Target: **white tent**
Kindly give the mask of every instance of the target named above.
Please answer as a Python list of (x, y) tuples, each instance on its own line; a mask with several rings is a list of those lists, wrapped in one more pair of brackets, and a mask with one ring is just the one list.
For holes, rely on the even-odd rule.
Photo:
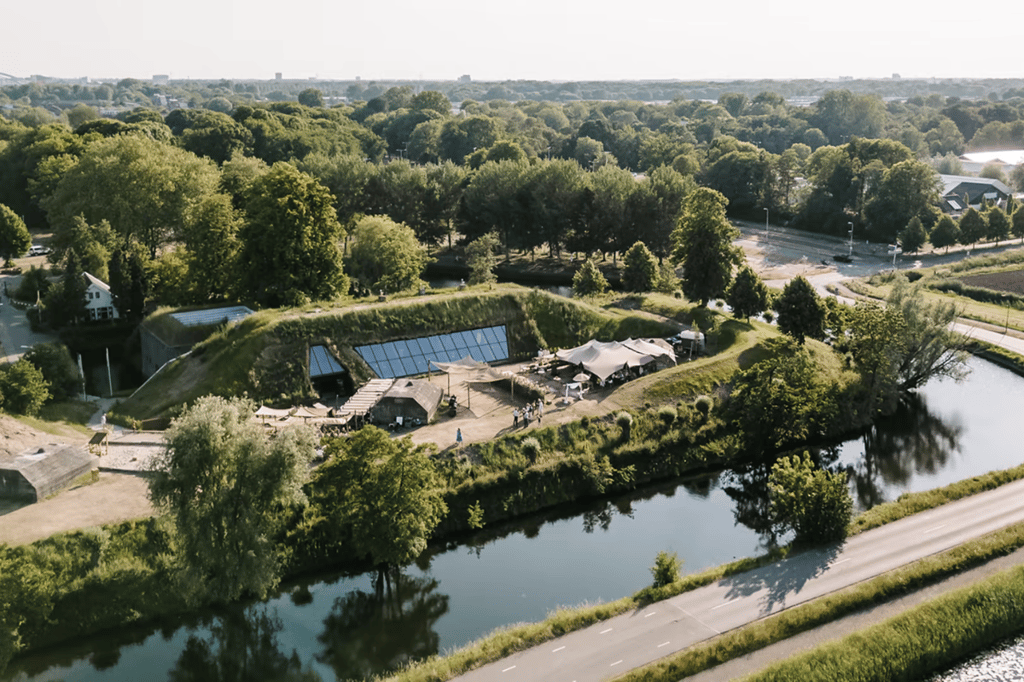
[(633, 368), (645, 365), (660, 357), (666, 357), (675, 362), (674, 353), (648, 341), (628, 339), (624, 342), (602, 342), (594, 340), (576, 348), (557, 351), (556, 355), (559, 359), (570, 364), (581, 366), (596, 377), (599, 381), (603, 381), (616, 372), (626, 368)]

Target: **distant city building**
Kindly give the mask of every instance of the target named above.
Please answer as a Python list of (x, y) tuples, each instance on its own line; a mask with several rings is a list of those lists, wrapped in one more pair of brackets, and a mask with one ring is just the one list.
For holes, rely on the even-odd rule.
[(162, 74), (152, 75), (152, 82), (155, 84), (167, 84), (169, 81), (169, 75)]
[(471, 82), (471, 77), (468, 73), (459, 77), (458, 82), (462, 83), (466, 83)]
[(279, 80), (278, 81), (282, 80), (283, 76), (282, 72), (276, 72), (275, 75), (275, 80)]

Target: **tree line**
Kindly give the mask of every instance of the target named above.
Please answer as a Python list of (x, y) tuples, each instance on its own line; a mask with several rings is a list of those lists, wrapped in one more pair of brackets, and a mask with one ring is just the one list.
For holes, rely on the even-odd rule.
[[(730, 217), (770, 217), (807, 229), (845, 235), (849, 227), (883, 241), (904, 241), (906, 251), (930, 235), (936, 246), (948, 242), (948, 225), (939, 214), (935, 167), (955, 161), (948, 158), (974, 139), (1017, 141), (1023, 128), (1020, 100), (966, 102), (931, 96), (890, 103), (846, 90), (828, 91), (811, 107), (795, 107), (775, 93), (725, 93), (716, 102), (677, 100), (664, 104), (633, 102), (464, 101), (456, 113), (444, 93), (395, 86), (366, 101), (327, 107), (321, 92), (307, 87), (296, 102), (236, 101), (218, 109), (180, 108), (165, 114), (141, 106), (114, 119), (88, 116), (77, 125), (0, 117), (0, 203), (33, 228), (54, 231), (53, 264), (63, 265), (71, 251), (83, 269), (110, 281), (120, 302), (131, 309), (133, 299), (176, 305), (239, 298), (265, 305), (289, 304), (358, 291), (389, 289), (416, 280), (404, 272), (423, 262), (421, 250), (472, 242), (494, 232), (498, 249), (611, 255), (613, 259), (639, 241), (661, 262), (670, 255), (686, 197), (703, 185), (723, 194)], [(367, 215), (410, 229), (413, 239), (392, 240), (404, 273), (383, 273), (380, 263), (366, 262), (347, 244)], [(1014, 228), (1013, 213), (987, 208), (984, 238), (998, 238)], [(978, 238), (971, 212), (960, 239)], [(371, 242), (362, 256), (382, 253)]]

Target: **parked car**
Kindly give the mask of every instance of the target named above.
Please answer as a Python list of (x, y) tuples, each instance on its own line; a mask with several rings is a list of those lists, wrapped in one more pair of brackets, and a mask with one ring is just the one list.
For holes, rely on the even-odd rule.
[(36, 256), (49, 254), (52, 250), (50, 248), (40, 245), (34, 245), (30, 247), (27, 256)]

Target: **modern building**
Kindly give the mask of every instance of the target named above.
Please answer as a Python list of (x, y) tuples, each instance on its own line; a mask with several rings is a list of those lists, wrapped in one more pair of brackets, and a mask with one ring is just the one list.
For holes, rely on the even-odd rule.
[(945, 212), (958, 215), (969, 207), (978, 208), (983, 201), (992, 201), (1001, 206), (1005, 206), (1007, 199), (1012, 195), (1012, 191), (1001, 181), (992, 179), (969, 176), (939, 175), (943, 184), (942, 191), (942, 207)]

